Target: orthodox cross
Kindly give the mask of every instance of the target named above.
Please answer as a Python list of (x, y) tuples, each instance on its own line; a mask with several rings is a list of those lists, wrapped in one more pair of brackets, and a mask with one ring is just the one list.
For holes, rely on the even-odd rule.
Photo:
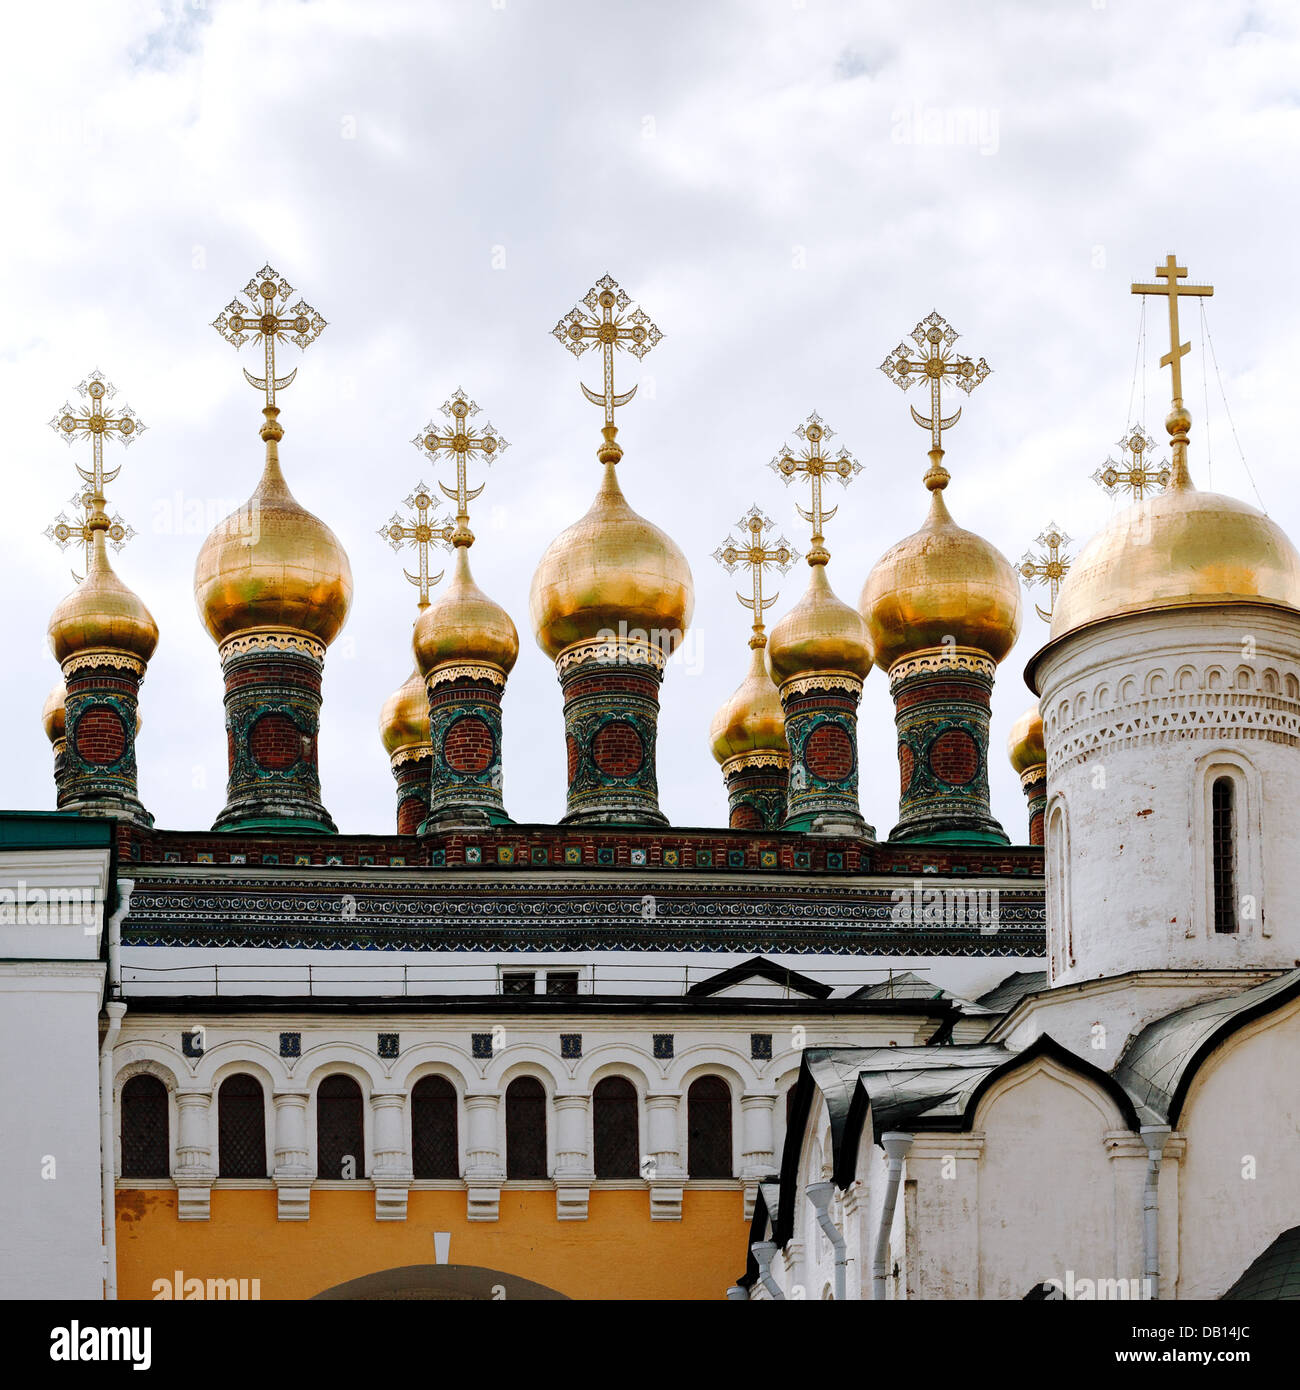
[(442, 451), (454, 455), (458, 472), (455, 490), (439, 482), (442, 492), (457, 503), (457, 526), (450, 540), (457, 545), (472, 545), (474, 538), (468, 527), (468, 503), (480, 495), (485, 485), (468, 489), (467, 466), (471, 458), (481, 457), (490, 463), (510, 446), (488, 422), (478, 433), (467, 422), (479, 412), (479, 407), (459, 389), (439, 409), (453, 423), (450, 429), (440, 429), (432, 419), (411, 442), (436, 464)]
[(1072, 539), (1052, 522), (1035, 540), (1035, 544), (1045, 547), (1047, 553), (1035, 555), (1032, 550), (1027, 550), (1019, 565), (1019, 570), (1028, 588), (1043, 583), (1049, 587), (1050, 597), (1047, 611), (1035, 605), (1037, 613), (1045, 621), (1051, 620), (1060, 585), (1071, 566), (1071, 559), (1063, 549)]
[(931, 430), (930, 469), (925, 479), (927, 487), (942, 489), (951, 476), (942, 466), (942, 431), (955, 425), (962, 415), (960, 406), (946, 418), (942, 413), (941, 390), (947, 380), (968, 394), (986, 379), (991, 370), (982, 356), (977, 363), (965, 356), (951, 354), (950, 350), (959, 335), (937, 312), (933, 312), (918, 324), (910, 336), (921, 351), (919, 356), (905, 343), (901, 343), (881, 364), (880, 370), (902, 390), (907, 391), (916, 379), (924, 378), (929, 381), (931, 410), (928, 418), (911, 406), (912, 417), (918, 425)]
[(751, 647), (763, 647), (766, 643), (764, 612), (774, 604), (779, 596), (776, 592), (767, 597), (763, 592), (763, 577), (768, 565), (775, 566), (782, 575), (786, 574), (799, 557), (783, 535), (773, 541), (764, 534), (774, 523), (755, 505), (735, 523), (746, 538), (738, 542), (729, 534), (722, 546), (714, 552), (714, 558), (730, 575), (742, 564), (750, 570), (752, 581), (752, 597), (737, 592), (738, 601), (753, 613), (753, 631), (750, 642)]
[(596, 344), (600, 345), (603, 361), (603, 392), (595, 392), (580, 383), (583, 393), (590, 402), (604, 407), (606, 431), (615, 429), (614, 409), (631, 401), (638, 389), (635, 385), (623, 393), (616, 393), (614, 387), (614, 351), (625, 349), (641, 360), (661, 339), (662, 333), (639, 307), (627, 314), (631, 299), (609, 275), (600, 279), (582, 301), (557, 323), (551, 334), (577, 357)]
[(105, 471), (103, 455), (104, 438), (115, 438), (127, 447), (147, 428), (125, 404), (118, 409), (105, 409), (105, 402), (116, 395), (115, 389), (100, 372), (94, 371), (76, 388), (90, 403), (89, 408), (78, 408), (66, 402), (49, 424), (69, 444), (78, 439), (89, 438), (92, 443), (92, 464), (89, 470), (76, 464), (77, 471), (87, 486), (84, 495), (88, 508), (96, 498), (102, 510), (105, 486), (118, 476), (121, 466)]
[(435, 543), (449, 548), (458, 529), (449, 522), (438, 525), (438, 519), (431, 514), (438, 504), (422, 481), (405, 500), (405, 505), (415, 511), (415, 516), (404, 518), (396, 511), (388, 522), (379, 528), (378, 534), (390, 544), (395, 552), (400, 552), (405, 545), (415, 548), (420, 559), (416, 574), (403, 570), (407, 580), (419, 588), (418, 606), (421, 610), (428, 606), (430, 589), (442, 579), (443, 571), (431, 576), (429, 572), (429, 551)]
[(1131, 293), (1146, 295), (1163, 295), (1167, 298), (1169, 313), (1170, 351), (1161, 357), (1159, 365), (1171, 367), (1173, 409), (1165, 422), (1171, 437), (1173, 457), (1171, 484), (1177, 490), (1191, 485), (1186, 460), (1190, 415), (1183, 403), (1181, 372), (1181, 358), (1190, 352), (1190, 343), (1180, 342), (1178, 301), (1181, 296), (1211, 297), (1214, 287), (1206, 285), (1182, 285), (1178, 282), (1188, 274), (1186, 268), (1178, 266), (1176, 256), (1170, 253), (1163, 266), (1157, 266), (1154, 273), (1165, 283), (1132, 283)]
[(1161, 465), (1147, 459), (1148, 452), (1154, 450), (1155, 443), (1140, 425), (1134, 425), (1128, 433), (1117, 442), (1121, 450), (1121, 463), (1108, 458), (1104, 467), (1093, 473), (1092, 478), (1112, 497), (1122, 490), (1127, 491), (1139, 502), (1148, 494), (1164, 490), (1169, 481), (1171, 470), (1168, 464)]
[(275, 409), (275, 391), (287, 388), (295, 378), (297, 368), (278, 378), (275, 369), (275, 345), (286, 338), (304, 350), (313, 343), (327, 325), (319, 313), (302, 299), (286, 311), (285, 306), (294, 289), (267, 264), (248, 282), (243, 291), (252, 308), (236, 297), (211, 324), (224, 338), (238, 349), (251, 337), (263, 341), (265, 354), (265, 377), (256, 377), (244, 368), (245, 379), (254, 387), (265, 392), (267, 409)]
[(814, 411), (795, 431), (797, 437), (805, 441), (807, 447), (797, 456), (788, 448), (774, 458), (770, 465), (787, 485), (800, 473), (808, 478), (811, 490), (811, 506), (808, 511), (796, 504), (799, 514), (813, 526), (812, 544), (807, 556), (809, 564), (825, 563), (830, 557), (824, 546), (822, 530), (824, 522), (834, 517), (838, 508), (823, 509), (822, 480), (828, 475), (835, 476), (844, 487), (861, 469), (861, 464), (844, 448), (832, 458), (823, 454), (822, 445), (835, 435)]
[(1179, 285), (1179, 280), (1187, 276), (1187, 268), (1178, 266), (1176, 256), (1170, 254), (1163, 266), (1156, 267), (1154, 274), (1164, 280), (1164, 284), (1144, 283), (1133, 283), (1130, 291), (1135, 294), (1166, 296), (1168, 303), (1171, 350), (1160, 358), (1160, 366), (1170, 366), (1172, 373), (1173, 401), (1176, 410), (1182, 406), (1181, 358), (1190, 352), (1190, 343), (1180, 343), (1178, 301), (1181, 296), (1208, 297), (1213, 296), (1213, 287), (1206, 285)]
[[(81, 543), (85, 552), (85, 568), (89, 568), (93, 546), (94, 529), (89, 523), (95, 510), (89, 490), (76, 492), (70, 500), (73, 505), (83, 508), (85, 514), (80, 522), (70, 521), (66, 513), (60, 512), (43, 534), (57, 545), (64, 552), (71, 543)], [(130, 525), (124, 522), (120, 514), (114, 513), (104, 530), (106, 542), (119, 552), (136, 533)], [(84, 576), (78, 574), (73, 570), (74, 582), (81, 583)]]

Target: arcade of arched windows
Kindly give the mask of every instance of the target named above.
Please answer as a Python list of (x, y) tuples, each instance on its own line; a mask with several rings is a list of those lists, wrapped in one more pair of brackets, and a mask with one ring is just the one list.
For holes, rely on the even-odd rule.
[(117, 1169), (121, 1185), (175, 1184), (186, 1219), (204, 1219), (212, 1185), (275, 1185), (283, 1219), (307, 1216), (311, 1187), (363, 1184), (376, 1190), (376, 1217), (404, 1218), (406, 1189), (425, 1185), (467, 1187), (477, 1219), (495, 1215), (493, 1190), (503, 1185), (563, 1186), (570, 1209), (575, 1187), (598, 1185), (649, 1186), (656, 1216), (679, 1215), (681, 1188), (690, 1183), (746, 1186), (777, 1169), (797, 1054), (761, 1071), (737, 1050), (724, 1046), (690, 1046), (668, 1071), (627, 1045), (600, 1046), (577, 1068), (558, 1066), (543, 1048), (521, 1045), (504, 1050), (482, 1069), (447, 1044), (414, 1044), (390, 1070), (356, 1043), (322, 1043), (286, 1060), (256, 1042), (223, 1042), (199, 1052), (184, 1038), (180, 1049), (158, 1035), (120, 1045), (116, 1087)]

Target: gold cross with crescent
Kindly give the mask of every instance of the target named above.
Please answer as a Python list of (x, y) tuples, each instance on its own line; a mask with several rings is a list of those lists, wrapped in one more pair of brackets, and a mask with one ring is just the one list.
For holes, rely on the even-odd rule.
[(638, 390), (635, 385), (623, 393), (616, 393), (614, 387), (614, 351), (625, 349), (641, 360), (662, 339), (662, 333), (639, 307), (628, 313), (630, 298), (608, 274), (598, 281), (580, 303), (558, 322), (551, 334), (578, 358), (596, 343), (600, 345), (603, 361), (603, 391), (598, 393), (579, 383), (589, 402), (604, 407), (606, 429), (614, 429), (614, 409), (630, 402)]
[(945, 382), (951, 382), (968, 395), (992, 372), (982, 356), (978, 361), (949, 351), (959, 335), (935, 310), (918, 324), (910, 336), (921, 351), (919, 355), (905, 343), (900, 343), (881, 365), (880, 370), (904, 392), (918, 379), (929, 380), (931, 415), (924, 416), (913, 406), (910, 411), (916, 424), (931, 431), (930, 470), (924, 479), (930, 490), (945, 488), (950, 476), (942, 464), (942, 431), (955, 425), (961, 417), (961, 406), (946, 418), (942, 413), (941, 391)]
[(834, 517), (839, 507), (824, 509), (822, 483), (828, 475), (834, 477), (844, 486), (861, 470), (861, 464), (843, 447), (833, 458), (823, 453), (823, 444), (835, 435), (814, 411), (795, 431), (796, 436), (804, 441), (807, 447), (797, 456), (788, 447), (773, 459), (769, 465), (787, 486), (800, 473), (808, 478), (811, 491), (811, 507), (807, 510), (796, 504), (799, 515), (812, 524), (812, 543), (807, 558), (810, 564), (824, 564), (830, 557), (824, 546), (823, 524)]
[(1071, 540), (1054, 522), (1050, 522), (1047, 528), (1035, 538), (1035, 543), (1046, 548), (1046, 554), (1035, 555), (1032, 550), (1027, 550), (1018, 567), (1027, 587), (1045, 583), (1051, 592), (1047, 611), (1035, 604), (1037, 613), (1045, 621), (1051, 620), (1060, 585), (1071, 566), (1071, 559), (1063, 549)]
[(106, 438), (116, 439), (128, 447), (147, 428), (127, 405), (114, 409), (105, 407), (105, 403), (116, 395), (116, 390), (99, 371), (94, 371), (76, 388), (90, 403), (89, 408), (78, 408), (66, 402), (49, 424), (70, 446), (76, 440), (88, 438), (92, 441), (92, 467), (88, 470), (76, 465), (77, 471), (87, 486), (87, 498), (103, 500), (105, 486), (118, 476), (121, 466), (105, 471), (102, 445)]
[(294, 289), (268, 263), (251, 279), (242, 291), (252, 308), (236, 297), (212, 323), (223, 338), (239, 349), (250, 337), (263, 343), (265, 355), (265, 375), (257, 378), (244, 368), (245, 379), (254, 387), (265, 392), (267, 409), (275, 409), (275, 392), (288, 387), (296, 376), (297, 367), (282, 377), (275, 376), (275, 344), (288, 339), (305, 351), (328, 325), (317, 311), (301, 299), (290, 309), (284, 308)]
[(751, 647), (763, 647), (766, 643), (764, 612), (774, 604), (779, 596), (776, 592), (766, 597), (763, 592), (763, 577), (768, 566), (774, 566), (783, 576), (800, 557), (783, 535), (773, 541), (765, 535), (774, 523), (755, 505), (736, 522), (736, 527), (746, 537), (738, 542), (730, 534), (712, 557), (730, 574), (742, 565), (751, 571), (752, 594), (749, 598), (737, 591), (738, 601), (753, 613), (753, 631), (750, 641)]
[(398, 553), (406, 546), (414, 547), (418, 555), (418, 571), (414, 574), (404, 570), (405, 578), (419, 589), (418, 607), (422, 610), (429, 605), (429, 590), (443, 578), (443, 570), (432, 576), (429, 571), (429, 550), (436, 544), (450, 548), (457, 528), (449, 521), (440, 525), (433, 513), (438, 505), (426, 485), (421, 481), (405, 500), (405, 506), (414, 509), (415, 516), (404, 518), (396, 511), (388, 522), (379, 528), (378, 533)]
[[(65, 512), (60, 512), (43, 534), (57, 545), (62, 553), (72, 543), (82, 544), (85, 552), (85, 568), (89, 570), (95, 530), (89, 523), (95, 512), (92, 494), (86, 489), (73, 495), (70, 503), (83, 509), (84, 515), (79, 522), (70, 520)], [(106, 542), (119, 553), (136, 532), (115, 512), (104, 529)], [(80, 584), (85, 576), (72, 572), (75, 583)]]
[(1121, 463), (1108, 458), (1105, 465), (1092, 474), (1092, 479), (1099, 484), (1108, 495), (1113, 496), (1122, 490), (1129, 492), (1139, 502), (1148, 494), (1163, 491), (1169, 482), (1171, 471), (1169, 464), (1157, 464), (1153, 459), (1148, 462), (1148, 454), (1155, 449), (1155, 443), (1140, 425), (1135, 425), (1117, 442), (1121, 451)]
[(485, 483), (472, 490), (468, 488), (467, 465), (471, 458), (484, 458), (489, 464), (509, 447), (508, 442), (488, 423), (478, 432), (467, 424), (480, 410), (459, 388), (439, 409), (453, 423), (450, 429), (440, 428), (432, 419), (411, 442), (436, 464), (441, 453), (450, 453), (455, 459), (457, 471), (457, 486), (453, 489), (440, 482), (438, 486), (446, 497), (457, 503), (457, 525), (450, 539), (453, 545), (472, 545), (474, 537), (469, 528), (468, 504), (482, 493)]

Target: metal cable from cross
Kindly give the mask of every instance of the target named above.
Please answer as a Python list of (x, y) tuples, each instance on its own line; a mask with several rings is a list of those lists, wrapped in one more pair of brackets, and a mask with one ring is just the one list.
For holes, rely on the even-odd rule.
[(1121, 451), (1121, 461), (1117, 462), (1108, 457), (1106, 464), (1090, 476), (1110, 497), (1126, 490), (1137, 501), (1142, 501), (1148, 493), (1162, 492), (1167, 487), (1172, 470), (1168, 463), (1160, 464), (1148, 459), (1148, 454), (1155, 449), (1155, 442), (1140, 425), (1134, 425), (1117, 443)]
[(1049, 608), (1045, 611), (1036, 604), (1036, 611), (1045, 622), (1051, 620), (1060, 585), (1068, 572), (1072, 562), (1071, 557), (1064, 553), (1064, 548), (1072, 539), (1051, 521), (1047, 528), (1035, 538), (1035, 544), (1045, 547), (1047, 553), (1035, 555), (1031, 549), (1027, 551), (1017, 567), (1028, 588), (1044, 583), (1050, 588)]
[(835, 435), (814, 411), (795, 431), (796, 436), (808, 446), (797, 456), (787, 447), (773, 459), (769, 465), (787, 485), (802, 473), (809, 480), (811, 492), (811, 507), (806, 510), (796, 503), (796, 510), (812, 527), (811, 546), (806, 557), (810, 564), (824, 564), (830, 557), (824, 545), (823, 524), (837, 514), (838, 506), (826, 510), (823, 505), (822, 482), (828, 475), (835, 478), (845, 487), (863, 466), (843, 447), (832, 457), (823, 454), (823, 445)]
[(604, 275), (576, 307), (560, 320), (551, 333), (578, 358), (596, 343), (600, 345), (603, 361), (603, 390), (597, 393), (580, 383), (583, 393), (590, 402), (604, 407), (606, 428), (615, 429), (614, 409), (632, 400), (636, 393), (636, 384), (623, 393), (616, 393), (614, 387), (614, 350), (627, 350), (640, 360), (662, 339), (662, 333), (639, 307), (627, 313), (631, 299), (609, 275)]
[(441, 428), (432, 419), (411, 442), (436, 464), (443, 453), (450, 453), (455, 459), (457, 474), (456, 488), (452, 489), (439, 481), (438, 486), (446, 497), (457, 503), (457, 524), (450, 541), (455, 545), (471, 546), (475, 537), (469, 529), (469, 503), (481, 494), (486, 484), (470, 490), (467, 471), (469, 460), (482, 457), (489, 464), (508, 448), (509, 444), (488, 422), (481, 431), (475, 431), (468, 423), (480, 410), (459, 388), (439, 409), (453, 423), (450, 429)]
[(903, 342), (881, 364), (880, 370), (902, 390), (907, 391), (916, 380), (923, 378), (929, 382), (931, 411), (928, 418), (910, 406), (913, 419), (918, 425), (931, 431), (931, 468), (925, 479), (928, 487), (942, 489), (951, 476), (942, 465), (942, 431), (956, 425), (961, 416), (961, 406), (948, 416), (943, 416), (941, 393), (944, 382), (950, 382), (968, 394), (992, 372), (982, 356), (977, 362), (966, 356), (951, 353), (950, 349), (960, 335), (936, 312), (918, 323), (910, 336), (921, 351), (919, 356)]
[(404, 518), (396, 511), (388, 522), (377, 530), (397, 554), (406, 546), (412, 547), (418, 552), (418, 572), (403, 571), (407, 580), (419, 589), (418, 609), (422, 610), (429, 605), (429, 590), (443, 578), (444, 570), (433, 576), (429, 574), (429, 550), (436, 544), (450, 549), (458, 528), (451, 522), (439, 523), (433, 513), (439, 504), (425, 484), (421, 481), (403, 503), (414, 510), (415, 516)]
[(765, 534), (774, 524), (755, 504), (735, 525), (747, 538), (738, 542), (730, 534), (712, 557), (731, 575), (740, 565), (750, 569), (753, 593), (749, 598), (737, 591), (738, 601), (754, 614), (750, 647), (762, 647), (767, 643), (763, 613), (774, 604), (779, 596), (776, 592), (767, 597), (763, 592), (763, 576), (769, 566), (775, 567), (783, 576), (800, 557), (783, 535), (773, 541)]
[(265, 375), (258, 378), (243, 368), (245, 379), (254, 387), (265, 392), (267, 409), (275, 409), (275, 391), (287, 388), (296, 376), (297, 367), (282, 377), (275, 376), (275, 345), (287, 338), (303, 350), (310, 346), (328, 325), (321, 315), (302, 299), (286, 312), (285, 305), (294, 290), (268, 263), (249, 281), (243, 292), (253, 308), (235, 298), (212, 323), (223, 338), (238, 349), (251, 338), (263, 342), (265, 355)]

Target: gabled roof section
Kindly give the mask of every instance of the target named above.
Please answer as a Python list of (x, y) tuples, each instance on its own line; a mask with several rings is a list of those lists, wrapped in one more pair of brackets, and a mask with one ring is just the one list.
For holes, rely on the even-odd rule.
[(849, 994), (847, 998), (860, 1000), (865, 999), (881, 1001), (911, 999), (952, 1002), (963, 1014), (981, 1015), (990, 1012), (980, 1004), (953, 993), (911, 971), (907, 971), (875, 984), (863, 986)]
[(979, 996), (976, 1002), (993, 1012), (1008, 1013), (1026, 997), (1045, 989), (1047, 985), (1047, 970), (1013, 972), (992, 989)]
[(1228, 1291), (1222, 1295), (1222, 1301), (1300, 1301), (1300, 1225), (1284, 1232), (1254, 1261)]
[(1146, 1026), (1126, 1047), (1115, 1070), (1115, 1076), (1133, 1096), (1145, 1122), (1177, 1125), (1190, 1086), (1203, 1061), (1234, 1033), (1252, 1021), (1300, 997), (1300, 968), (1230, 996), (1203, 1001), (1165, 1016)]
[(853, 1182), (858, 1166), (860, 1146), (868, 1115), (872, 1123), (871, 1141), (878, 1144), (885, 1132), (969, 1131), (982, 1096), (1001, 1078), (1045, 1056), (1090, 1081), (1111, 1096), (1126, 1124), (1136, 1131), (1140, 1122), (1131, 1098), (1113, 1077), (1043, 1034), (1028, 1047), (1016, 1052), (1000, 1044), (855, 1048), (806, 1048), (795, 1090), (781, 1166), (780, 1209), (772, 1238), (781, 1246), (790, 1238), (800, 1153), (817, 1092), (827, 1105), (831, 1135), (834, 1183), (843, 1190)]
[(755, 956), (749, 960), (723, 970), (689, 987), (685, 992), (688, 997), (706, 997), (734, 987), (750, 979), (759, 979), (786, 989), (790, 993), (813, 999), (826, 999), (832, 992), (832, 986), (761, 956)]

